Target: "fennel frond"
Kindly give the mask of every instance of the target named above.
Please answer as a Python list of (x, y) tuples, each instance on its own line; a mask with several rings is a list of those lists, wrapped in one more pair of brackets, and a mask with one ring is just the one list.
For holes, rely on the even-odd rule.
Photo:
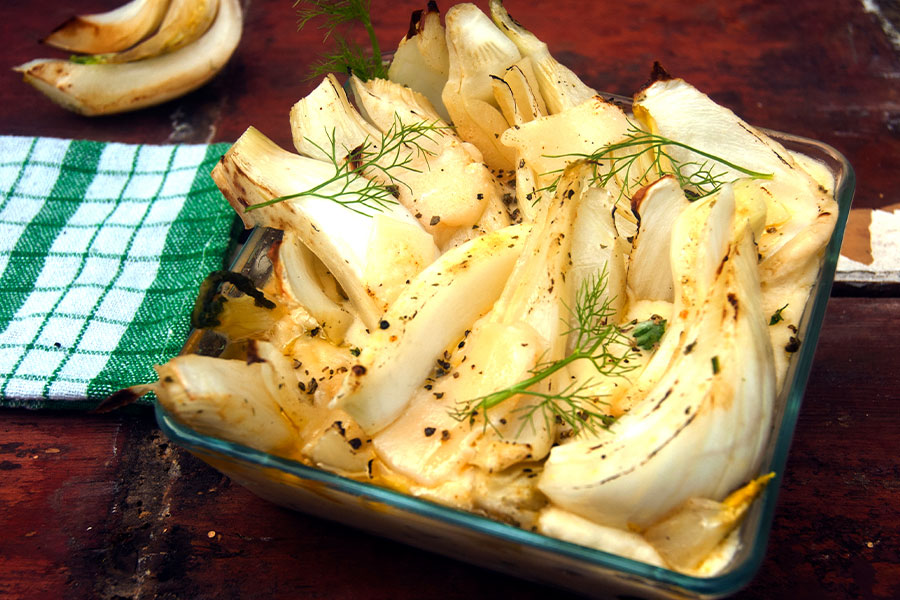
[[(379, 212), (389, 205), (396, 204), (400, 185), (409, 186), (397, 177), (398, 171), (421, 172), (411, 164), (419, 156), (427, 161), (432, 152), (422, 147), (423, 138), (432, 142), (431, 135), (448, 127), (437, 122), (419, 122), (406, 125), (396, 117), (394, 123), (377, 141), (369, 138), (354, 149), (338, 148), (335, 132), (326, 132), (329, 146), (324, 148), (310, 139), (306, 140), (327, 156), (335, 171), (331, 178), (308, 189), (249, 206), (244, 210), (249, 211), (290, 199), (305, 197), (317, 197), (331, 200), (362, 215), (371, 216), (366, 210)], [(329, 187), (336, 184), (341, 187), (335, 194)], [(362, 181), (362, 188), (353, 183)], [(380, 183), (372, 178), (388, 182)]]
[[(758, 172), (735, 164), (723, 158), (703, 151), (681, 142), (644, 130), (629, 120), (629, 127), (624, 139), (616, 143), (606, 145), (591, 154), (578, 153), (548, 156), (551, 158), (567, 158), (573, 160), (585, 160), (593, 165), (593, 184), (602, 187), (617, 179), (622, 183), (617, 201), (634, 194), (631, 186), (636, 182), (644, 182), (672, 174), (692, 201), (718, 192), (722, 186), (733, 181), (724, 179), (725, 173), (715, 169), (716, 164), (723, 165), (754, 179), (771, 179), (774, 174)], [(703, 157), (705, 161), (680, 161), (669, 152), (668, 148), (680, 148)], [(539, 191), (554, 193), (560, 177)], [(649, 157), (649, 161), (643, 161), (644, 157)], [(601, 169), (606, 164), (609, 169)]]
[[(371, 21), (369, 0), (297, 0), (294, 4), (295, 8), (299, 6), (298, 15), (298, 30), (302, 30), (312, 20), (322, 18), (323, 22), (317, 27), (325, 31), (325, 39), (334, 38), (337, 47), (334, 52), (325, 55), (313, 68), (310, 79), (331, 72), (345, 74), (351, 73), (364, 80), (376, 78), (387, 78), (387, 69), (382, 60), (380, 46)], [(351, 41), (337, 29), (342, 25), (355, 22), (362, 25), (368, 36), (371, 46), (371, 56), (359, 45)]]
[[(629, 364), (631, 341), (617, 325), (610, 322), (616, 313), (611, 307), (612, 299), (606, 298), (607, 275), (605, 269), (599, 277), (587, 279), (577, 292), (575, 309), (567, 308), (575, 323), (561, 335), (575, 335), (574, 349), (561, 360), (539, 363), (531, 370), (532, 376), (508, 387), (477, 398), (459, 402), (450, 416), (459, 421), (469, 420), (471, 424), (480, 413), (484, 418), (484, 427), (496, 428), (489, 415), (488, 410), (520, 394), (538, 398), (539, 402), (512, 410), (522, 422), (519, 432), (539, 413), (548, 423), (552, 420), (568, 425), (576, 437), (582, 430), (595, 433), (600, 429), (607, 429), (615, 419), (598, 408), (604, 401), (598, 396), (589, 392), (595, 381), (591, 380), (573, 382), (556, 392), (543, 391), (532, 387), (578, 360), (588, 360), (594, 367), (598, 376), (605, 377), (624, 376), (636, 367)], [(614, 345), (627, 348), (621, 355), (612, 349)]]

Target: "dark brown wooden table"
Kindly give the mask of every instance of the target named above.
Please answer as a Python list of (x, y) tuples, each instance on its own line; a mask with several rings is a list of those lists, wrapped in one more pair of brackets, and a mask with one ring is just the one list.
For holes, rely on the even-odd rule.
[[(148, 409), (102, 415), (0, 409), (0, 598), (437, 598), (560, 597), (559, 592), (291, 512), (263, 502), (164, 439)], [(875, 208), (897, 202), (900, 165), (900, 21), (896, 1), (742, 0), (683, 3), (624, 0), (612, 2), (507, 0), (511, 13), (549, 43), (552, 51), (598, 89), (629, 95), (644, 82), (655, 59), (756, 124), (820, 139), (844, 152), (859, 176), (854, 206)], [(831, 298), (781, 493), (766, 562), (742, 598), (899, 598), (900, 588), (900, 300), (873, 288)], [(318, 32), (297, 33), (291, 0), (244, 0), (246, 23), (242, 44), (226, 70), (207, 87), (179, 100), (134, 114), (91, 119), (71, 115), (46, 101), (6, 69), (0, 70), (0, 134), (42, 135), (146, 143), (232, 141), (251, 124), (287, 147), (290, 142), (287, 117), (290, 106), (312, 88), (304, 69), (320, 50)], [(0, 37), (7, 68), (41, 55), (57, 55), (36, 41), (72, 13), (105, 11), (120, 3), (116, 0), (81, 0), (71, 3), (0, 3)], [(375, 22), (385, 48), (399, 41), (418, 2), (371, 0)]]

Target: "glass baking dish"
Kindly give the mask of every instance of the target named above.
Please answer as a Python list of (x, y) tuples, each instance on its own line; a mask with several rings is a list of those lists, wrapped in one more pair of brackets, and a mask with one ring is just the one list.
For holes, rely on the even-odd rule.
[[(766, 132), (790, 150), (822, 162), (834, 176), (839, 215), (818, 278), (807, 304), (798, 334), (803, 343), (793, 357), (782, 392), (777, 399), (773, 434), (768, 445), (760, 473), (776, 472), (776, 476), (753, 506), (738, 532), (738, 549), (729, 564), (715, 577), (694, 577), (556, 539), (363, 482), (356, 481), (230, 442), (203, 435), (178, 422), (157, 403), (156, 416), (160, 427), (170, 439), (259, 496), (282, 506), (339, 522), (422, 548), (506, 573), (597, 597), (635, 596), (653, 598), (718, 598), (734, 593), (751, 581), (763, 561), (781, 480), (825, 312), (855, 185), (854, 169), (838, 151), (822, 142), (777, 132)], [(232, 267), (258, 282), (266, 281), (272, 269), (267, 250), (280, 238), (280, 231), (259, 228), (252, 233)], [(223, 340), (205, 332), (193, 332), (183, 351), (215, 355), (224, 349)]]

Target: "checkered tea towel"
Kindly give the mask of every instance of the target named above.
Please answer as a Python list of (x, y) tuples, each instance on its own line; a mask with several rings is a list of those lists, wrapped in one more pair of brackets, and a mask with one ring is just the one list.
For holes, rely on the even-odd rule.
[(189, 315), (200, 283), (210, 271), (220, 269), (229, 246), (235, 216), (208, 175), (229, 145), (132, 145), (44, 138), (0, 136), (0, 406), (92, 408), (115, 390), (156, 379), (152, 367), (177, 354), (189, 330)]

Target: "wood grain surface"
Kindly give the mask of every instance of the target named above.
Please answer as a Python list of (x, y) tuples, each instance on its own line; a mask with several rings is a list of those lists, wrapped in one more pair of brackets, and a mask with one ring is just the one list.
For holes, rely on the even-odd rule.
[[(565, 597), (560, 592), (431, 554), (282, 509), (262, 501), (164, 439), (148, 411), (128, 411), (105, 416), (5, 409), (0, 417), (0, 598), (316, 598), (359, 599)], [(511, 14), (549, 43), (551, 51), (598, 89), (628, 95), (642, 86), (655, 59), (755, 124), (820, 139), (843, 151), (858, 172), (855, 206), (880, 207), (897, 202), (897, 175), (900, 171), (900, 51), (896, 3), (865, 1), (777, 0), (679, 3), (630, 0), (611, 2), (507, 0)], [(849, 297), (831, 299), (778, 504), (766, 562), (742, 598), (900, 598), (900, 359), (900, 299)], [(181, 99), (136, 113), (102, 118), (84, 118), (55, 107), (7, 69), (0, 71), (0, 134), (39, 135), (148, 143), (232, 141), (250, 124), (289, 147), (288, 109), (314, 85), (304, 77), (320, 48), (321, 32), (297, 32), (291, 0), (245, 0), (246, 20), (243, 42), (226, 70), (209, 85)], [(70, 3), (0, 2), (0, 36), (7, 68), (39, 56), (63, 56), (36, 42), (73, 12), (99, 12), (119, 5), (119, 0), (80, 0)], [(373, 16), (384, 47), (394, 46), (406, 30), (409, 14), (420, 2), (372, 0)]]

